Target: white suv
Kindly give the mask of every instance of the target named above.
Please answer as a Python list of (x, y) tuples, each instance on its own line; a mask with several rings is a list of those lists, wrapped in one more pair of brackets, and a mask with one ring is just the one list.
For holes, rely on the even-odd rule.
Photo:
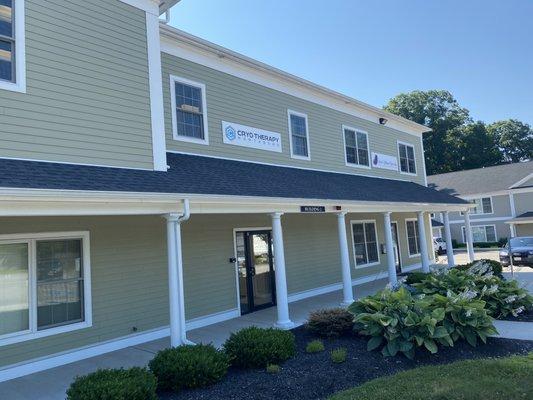
[(446, 251), (446, 242), (441, 238), (434, 238), (433, 241), (435, 250), (436, 250), (439, 255), (441, 255), (445, 253)]

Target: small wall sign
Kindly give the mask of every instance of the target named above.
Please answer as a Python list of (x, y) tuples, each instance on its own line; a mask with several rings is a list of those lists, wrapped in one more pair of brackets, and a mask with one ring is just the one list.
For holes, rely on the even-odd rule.
[(371, 157), (372, 155), (372, 167), (377, 168), (386, 169), (396, 171), (398, 171), (398, 162), (397, 157), (378, 153), (372, 152)]
[(325, 206), (300, 206), (300, 209), (302, 213), (323, 213), (326, 211)]
[(222, 120), (223, 143), (228, 144), (276, 152), (282, 152), (281, 138), (281, 134), (256, 128), (228, 122)]

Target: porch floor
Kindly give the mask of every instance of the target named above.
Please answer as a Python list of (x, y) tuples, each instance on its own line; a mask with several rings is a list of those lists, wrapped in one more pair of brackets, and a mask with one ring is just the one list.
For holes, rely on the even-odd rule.
[[(0, 383), (0, 399), (19, 400), (64, 400), (66, 390), (75, 376), (87, 374), (101, 368), (114, 368), (140, 366), (145, 366), (154, 356), (155, 352), (170, 346), (170, 341), (168, 337), (94, 357), (8, 381)], [(276, 319), (277, 312), (275, 306), (267, 309), (262, 310), (226, 321), (189, 331), (188, 338), (197, 343), (212, 343), (216, 346), (221, 346), (231, 333), (247, 326), (271, 327)], [(289, 304), (291, 318), (296, 325), (300, 325), (305, 322), (309, 313), (318, 309), (338, 306), (342, 298), (342, 291), (336, 291), (294, 302)], [(353, 287), (356, 299), (374, 293), (384, 287), (387, 282), (386, 278)]]

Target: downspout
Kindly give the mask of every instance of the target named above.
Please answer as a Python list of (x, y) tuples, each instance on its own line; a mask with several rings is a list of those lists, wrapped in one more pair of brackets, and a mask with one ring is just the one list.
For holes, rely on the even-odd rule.
[(190, 206), (189, 199), (183, 199), (183, 213), (178, 216), (175, 226), (176, 238), (176, 246), (178, 274), (179, 278), (178, 282), (178, 286), (180, 302), (180, 330), (181, 342), (184, 344), (195, 344), (188, 340), (186, 334), (185, 302), (183, 278), (183, 264), (182, 249), (181, 228), (181, 224), (189, 220), (190, 216)]

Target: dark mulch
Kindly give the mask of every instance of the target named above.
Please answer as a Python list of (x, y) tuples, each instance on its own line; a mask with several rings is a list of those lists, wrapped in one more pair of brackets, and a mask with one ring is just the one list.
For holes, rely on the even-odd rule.
[(503, 320), (509, 321), (528, 322), (533, 322), (533, 308), (530, 310), (518, 315), (517, 317), (510, 315), (500, 319)]
[[(490, 338), (487, 345), (483, 345), (473, 348), (465, 343), (457, 343), (454, 348), (441, 348), (436, 356), (421, 351), (413, 361), (401, 356), (386, 359), (378, 352), (367, 352), (366, 347), (367, 340), (362, 337), (354, 336), (324, 341), (326, 352), (311, 354), (304, 353), (307, 342), (316, 338), (301, 327), (294, 330), (297, 339), (298, 353), (296, 357), (282, 364), (280, 374), (271, 375), (262, 370), (247, 371), (231, 369), (226, 377), (219, 383), (207, 388), (183, 391), (178, 394), (162, 394), (160, 398), (165, 400), (220, 399), (292, 399), (323, 399), (338, 391), (357, 386), (369, 380), (419, 366), (433, 364), (443, 364), (466, 359), (509, 356), (515, 354), (526, 354), (533, 351), (533, 341), (526, 341)], [(330, 350), (344, 346), (348, 351), (348, 360), (342, 364), (333, 364), (330, 359)]]

